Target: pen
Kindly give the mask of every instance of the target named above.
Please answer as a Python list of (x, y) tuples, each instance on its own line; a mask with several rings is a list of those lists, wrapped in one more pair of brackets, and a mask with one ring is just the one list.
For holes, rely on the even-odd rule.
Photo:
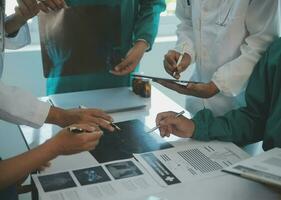
[(80, 134), (87, 131), (84, 130), (84, 129), (76, 127), (70, 127), (68, 128), (69, 132), (76, 134)]
[[(153, 132), (159, 128), (160, 128), (160, 125), (157, 126), (151, 129), (147, 132), (145, 133), (149, 133)], [(178, 114), (174, 117), (177, 118), (181, 116), (186, 112), (184, 111), (179, 112), (181, 113), (176, 113)]]
[[(122, 129), (114, 123), (106, 120), (104, 120), (118, 131), (121, 131)], [(82, 105), (79, 105), (79, 108), (82, 109), (86, 109), (88, 108)]]

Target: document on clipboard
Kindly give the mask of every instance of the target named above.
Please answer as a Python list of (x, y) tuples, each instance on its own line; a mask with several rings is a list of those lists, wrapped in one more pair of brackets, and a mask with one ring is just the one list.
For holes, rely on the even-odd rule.
[(280, 188), (281, 188), (281, 148), (276, 148), (269, 151), (263, 153), (259, 155), (248, 159), (241, 162), (239, 162), (232, 166), (223, 170), (223, 171), (249, 179), (267, 184), (276, 186)]

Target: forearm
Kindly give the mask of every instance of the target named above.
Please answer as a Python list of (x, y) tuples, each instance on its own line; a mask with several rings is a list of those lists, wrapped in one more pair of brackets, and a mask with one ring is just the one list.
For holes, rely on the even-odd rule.
[(206, 109), (201, 111), (197, 113), (193, 120), (195, 124), (195, 131), (193, 135), (194, 139), (206, 141), (213, 140), (219, 140), (229, 142), (233, 142), (239, 145), (243, 145), (256, 142), (262, 140), (263, 135), (265, 128), (265, 124), (266, 120), (261, 116), (257, 116), (245, 108), (240, 108), (240, 109), (232, 111), (221, 117), (214, 117), (211, 111)]
[(39, 167), (43, 165), (47, 162), (53, 159), (57, 156), (56, 150), (56, 146), (55, 141), (51, 140), (44, 144), (32, 150), (15, 157), (10, 159), (5, 160), (0, 162), (0, 169), (1, 173), (0, 178), (0, 190), (14, 184), (20, 180), (21, 180)]

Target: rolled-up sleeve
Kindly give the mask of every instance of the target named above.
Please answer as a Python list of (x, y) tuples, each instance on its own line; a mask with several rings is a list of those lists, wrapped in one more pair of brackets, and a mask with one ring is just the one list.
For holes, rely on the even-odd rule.
[(165, 1), (163, 0), (140, 0), (139, 12), (138, 13), (134, 30), (134, 43), (139, 40), (143, 40), (147, 42), (150, 50), (152, 47), (158, 31), (159, 22), (160, 18), (160, 13), (164, 11), (166, 6), (165, 5)]
[(4, 83), (0, 81), (0, 118), (3, 120), (20, 125), (25, 125), (37, 128), (41, 127), (44, 123), (48, 115), (50, 107), (50, 104), (45, 102), (40, 101), (35, 97), (31, 94), (20, 89), (16, 87), (10, 86), (5, 85)]
[[(22, 26), (16, 34), (11, 37), (9, 37), (6, 33), (5, 44), (5, 48), (7, 49), (11, 49), (13, 50), (21, 48), (31, 43), (31, 40), (29, 28), (27, 24), (26, 24)], [(10, 17), (6, 17), (6, 21), (8, 18)]]
[(278, 38), (279, 32), (279, 1), (273, 0), (253, 0), (250, 4), (248, 10), (246, 20), (246, 27), (248, 31), (248, 36), (243, 43), (240, 48), (241, 55), (233, 60), (220, 67), (215, 73), (212, 78), (212, 80), (223, 94), (227, 96), (236, 96), (245, 91), (246, 85), (255, 65), (261, 57), (264, 52), (273, 41)]

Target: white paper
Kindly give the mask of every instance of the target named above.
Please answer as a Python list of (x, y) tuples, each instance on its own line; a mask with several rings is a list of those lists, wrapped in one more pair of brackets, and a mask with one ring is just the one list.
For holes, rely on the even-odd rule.
[(276, 185), (280, 187), (281, 187), (281, 150), (280, 148), (276, 148), (269, 151), (263, 153), (258, 156), (256, 156), (240, 162), (230, 167), (225, 169), (225, 171), (244, 176), (244, 177), (259, 181), (270, 184)]
[(115, 200), (119, 199), (122, 200), (131, 199), (137, 196), (139, 197), (153, 193), (161, 192), (162, 188), (158, 185), (139, 163), (133, 159), (116, 161), (98, 165), (88, 168), (78, 169), (50, 174), (38, 175), (34, 175), (33, 178), (41, 198), (45, 200), (90, 200), (94, 199), (101, 200)]
[(191, 141), (185, 145), (177, 146), (170, 149), (134, 155), (136, 159), (140, 162), (161, 186), (168, 186), (188, 182), (205, 178), (217, 176), (222, 174), (221, 170), (249, 157), (248, 154), (232, 143), (216, 142), (218, 141), (208, 142), (201, 142)]

